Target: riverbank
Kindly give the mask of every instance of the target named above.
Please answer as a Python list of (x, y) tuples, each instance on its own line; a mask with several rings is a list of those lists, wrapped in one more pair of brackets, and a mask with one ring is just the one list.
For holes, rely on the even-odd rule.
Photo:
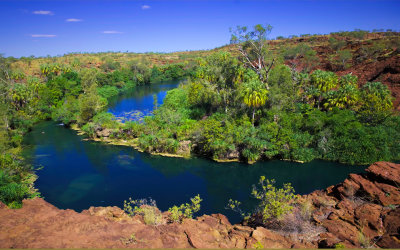
[[(81, 140), (101, 142), (109, 144), (109, 145), (124, 146), (132, 147), (136, 150), (140, 152), (145, 152), (144, 150), (141, 149), (136, 138), (132, 140), (114, 139), (107, 137), (98, 137), (94, 138), (92, 137), (88, 137), (84, 139)], [(166, 153), (150, 152), (146, 152), (152, 155), (157, 155), (166, 157), (185, 158), (190, 158), (190, 155), (188, 156), (176, 154)], [(77, 124), (73, 124), (69, 127), (73, 130), (76, 131), (78, 136), (87, 135), (84, 131), (79, 128)]]
[(124, 248), (253, 248), (260, 244), (266, 248), (327, 248), (343, 246), (347, 248), (362, 247), (399, 248), (400, 208), (400, 164), (378, 162), (370, 166), (365, 174), (352, 174), (342, 183), (305, 195), (301, 198), (309, 203), (309, 219), (301, 221), (295, 216), (286, 215), (285, 220), (301, 227), (287, 227), (283, 229), (270, 229), (239, 224), (232, 225), (225, 216), (220, 214), (204, 215), (194, 219), (185, 219), (182, 224), (167, 222), (168, 212), (163, 213), (163, 221), (157, 226), (146, 225), (141, 216), (129, 217), (118, 207), (93, 207), (80, 213), (70, 210), (58, 209), (40, 198), (23, 201), (23, 208), (15, 210), (7, 208), (4, 204), (0, 204), (0, 227), (3, 231), (0, 235), (0, 248), (7, 248)]
[[(131, 140), (119, 139), (115, 139), (107, 137), (88, 137), (81, 140), (101, 142), (106, 143), (110, 145), (123, 146), (133, 147), (136, 150), (140, 152), (144, 152), (148, 153), (152, 155), (157, 155), (167, 157), (180, 158), (184, 158), (188, 159), (192, 157), (191, 152), (183, 154), (176, 154), (164, 152), (151, 152), (145, 151), (140, 148), (137, 138)], [(219, 163), (242, 162), (239, 157), (235, 158), (229, 159), (225, 159), (209, 158), (212, 160)], [(79, 128), (77, 124), (73, 124), (69, 127), (73, 130), (77, 132), (77, 135), (82, 136), (87, 134), (80, 128)], [(307, 162), (304, 161), (285, 159), (281, 159), (284, 161), (294, 162), (303, 164)], [(256, 163), (258, 161), (248, 161), (247, 164), (251, 165)]]

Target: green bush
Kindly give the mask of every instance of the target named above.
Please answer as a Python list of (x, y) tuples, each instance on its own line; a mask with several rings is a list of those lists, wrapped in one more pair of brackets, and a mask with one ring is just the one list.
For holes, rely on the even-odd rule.
[(276, 180), (266, 180), (264, 176), (261, 176), (259, 182), (259, 187), (253, 186), (252, 196), (260, 201), (258, 205), (254, 209), (252, 213), (247, 213), (241, 210), (240, 206), (241, 202), (234, 200), (230, 199), (226, 208), (234, 211), (239, 213), (245, 220), (251, 223), (259, 224), (260, 223), (265, 224), (271, 222), (271, 221), (282, 220), (286, 214), (292, 212), (298, 196), (294, 195), (294, 189), (289, 183), (285, 184), (283, 188), (277, 189), (274, 185)]
[(198, 212), (200, 209), (200, 203), (202, 200), (199, 195), (196, 196), (190, 199), (191, 200), (191, 204), (185, 203), (187, 204), (182, 204), (179, 206), (174, 206), (168, 209), (170, 213), (169, 219), (173, 222), (181, 222), (185, 218), (192, 218), (194, 213)]
[(114, 129), (118, 127), (118, 123), (115, 119), (115, 117), (113, 114), (106, 112), (102, 112), (97, 114), (93, 117), (93, 123), (100, 127)]
[(157, 209), (156, 202), (150, 198), (148, 199), (144, 199), (132, 200), (130, 197), (128, 201), (124, 200), (124, 211), (130, 216), (138, 215), (142, 215), (144, 221), (146, 225), (157, 225), (162, 224), (162, 216), (161, 212)]
[(335, 37), (330, 37), (328, 41), (329, 41), (329, 44), (332, 49), (333, 50), (335, 51), (339, 51), (341, 49), (346, 45), (346, 41), (339, 39), (333, 38)]
[(22, 200), (26, 198), (32, 198), (38, 195), (30, 186), (33, 181), (32, 179), (32, 175), (28, 175), (27, 177), (23, 178), (17, 175), (13, 175), (9, 174), (6, 170), (0, 170), (0, 200), (7, 205), (12, 208), (20, 208), (22, 205)]
[(294, 194), (294, 188), (289, 183), (285, 184), (283, 188), (277, 189), (274, 185), (276, 180), (266, 180), (265, 176), (261, 176), (259, 182), (259, 186), (258, 188), (254, 186), (252, 192), (253, 197), (261, 201), (256, 210), (256, 214), (260, 215), (264, 224), (271, 219), (282, 219), (282, 217), (293, 210), (292, 203), (296, 200), (296, 196)]
[(111, 97), (115, 96), (119, 94), (119, 91), (117, 87), (113, 86), (106, 85), (108, 86), (104, 86), (97, 89), (99, 95), (104, 98), (109, 99)]

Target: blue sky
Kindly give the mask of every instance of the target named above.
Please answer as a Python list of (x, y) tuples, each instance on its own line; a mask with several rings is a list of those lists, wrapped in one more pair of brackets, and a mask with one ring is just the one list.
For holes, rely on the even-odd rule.
[(0, 0), (0, 52), (7, 56), (53, 56), (73, 52), (103, 52), (108, 51), (151, 52), (166, 52), (216, 48), (229, 43), (230, 36), (229, 28), (238, 25), (270, 24), (274, 27), (270, 37), (316, 33), (323, 34), (341, 30), (368, 29), (389, 29), (400, 30), (400, 1), (368, 0), (266, 0), (218, 0), (214, 1), (200, 0), (173, 1), (161, 0), (152, 1), (148, 0), (56, 0), (50, 1), (20, 0)]

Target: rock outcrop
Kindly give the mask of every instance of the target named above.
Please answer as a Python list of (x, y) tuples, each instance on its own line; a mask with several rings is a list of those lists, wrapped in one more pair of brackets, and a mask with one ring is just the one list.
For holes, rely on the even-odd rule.
[(313, 203), (317, 208), (313, 215), (315, 219), (316, 223), (320, 223), (327, 229), (327, 234), (324, 234), (319, 243), (320, 247), (332, 247), (337, 243), (341, 243), (348, 247), (369, 247), (400, 248), (400, 216), (395, 216), (400, 214), (400, 189), (399, 185), (400, 175), (400, 165), (386, 162), (378, 162), (371, 165), (364, 174), (352, 174), (341, 184), (327, 188), (323, 193), (313, 193), (307, 196), (313, 199), (330, 199), (331, 203), (321, 204)]
[[(301, 232), (285, 231), (285, 228), (272, 230), (262, 227), (253, 227), (242, 225), (231, 225), (226, 217), (220, 214), (204, 215), (195, 219), (186, 219), (181, 223), (167, 223), (167, 213), (163, 213), (163, 223), (155, 226), (145, 224), (141, 216), (128, 217), (119, 207), (93, 207), (80, 213), (70, 210), (59, 209), (40, 198), (25, 200), (22, 208), (15, 210), (7, 208), (4, 204), (0, 204), (0, 248), (254, 248), (257, 243), (267, 248), (299, 248), (334, 247), (337, 243), (347, 247), (369, 247), (400, 248), (400, 164), (379, 162), (371, 165), (364, 174), (351, 174), (343, 183), (303, 196), (301, 201), (309, 204), (306, 210), (310, 212), (307, 223), (311, 226)], [(293, 215), (287, 216), (287, 221), (296, 221), (295, 211)]]

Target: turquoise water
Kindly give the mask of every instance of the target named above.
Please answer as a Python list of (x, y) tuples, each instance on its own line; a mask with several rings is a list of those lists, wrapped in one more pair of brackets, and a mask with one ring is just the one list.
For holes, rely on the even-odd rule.
[[(44, 166), (37, 173), (39, 177), (35, 185), (47, 201), (60, 208), (69, 208), (78, 211), (94, 206), (123, 206), (123, 201), (131, 197), (135, 199), (150, 197), (156, 201), (159, 208), (165, 210), (174, 205), (189, 202), (189, 198), (199, 194), (203, 200), (199, 214), (223, 213), (228, 216), (231, 222), (240, 222), (240, 217), (224, 207), (230, 198), (241, 201), (245, 204), (244, 209), (249, 210), (255, 205), (255, 201), (250, 196), (252, 185), (256, 183), (262, 174), (267, 178), (276, 180), (278, 186), (288, 182), (292, 183), (297, 193), (305, 194), (317, 189), (322, 189), (342, 181), (351, 173), (362, 172), (364, 168), (323, 161), (315, 161), (304, 164), (282, 161), (273, 161), (261, 162), (251, 165), (240, 163), (218, 163), (205, 159), (196, 157), (189, 159), (161, 157), (139, 152), (130, 147), (107, 145), (101, 142), (85, 141), (72, 130), (53, 122), (42, 122), (34, 127), (33, 131), (26, 135), (25, 140), (26, 148), (24, 153), (29, 161), (36, 166)], [(118, 99), (110, 108), (110, 112), (123, 112), (133, 109), (151, 108), (153, 101), (150, 97), (154, 94), (165, 95), (165, 88), (152, 88), (157, 92), (143, 91), (143, 95), (135, 95), (131, 93)], [(138, 102), (142, 106), (135, 106)]]

